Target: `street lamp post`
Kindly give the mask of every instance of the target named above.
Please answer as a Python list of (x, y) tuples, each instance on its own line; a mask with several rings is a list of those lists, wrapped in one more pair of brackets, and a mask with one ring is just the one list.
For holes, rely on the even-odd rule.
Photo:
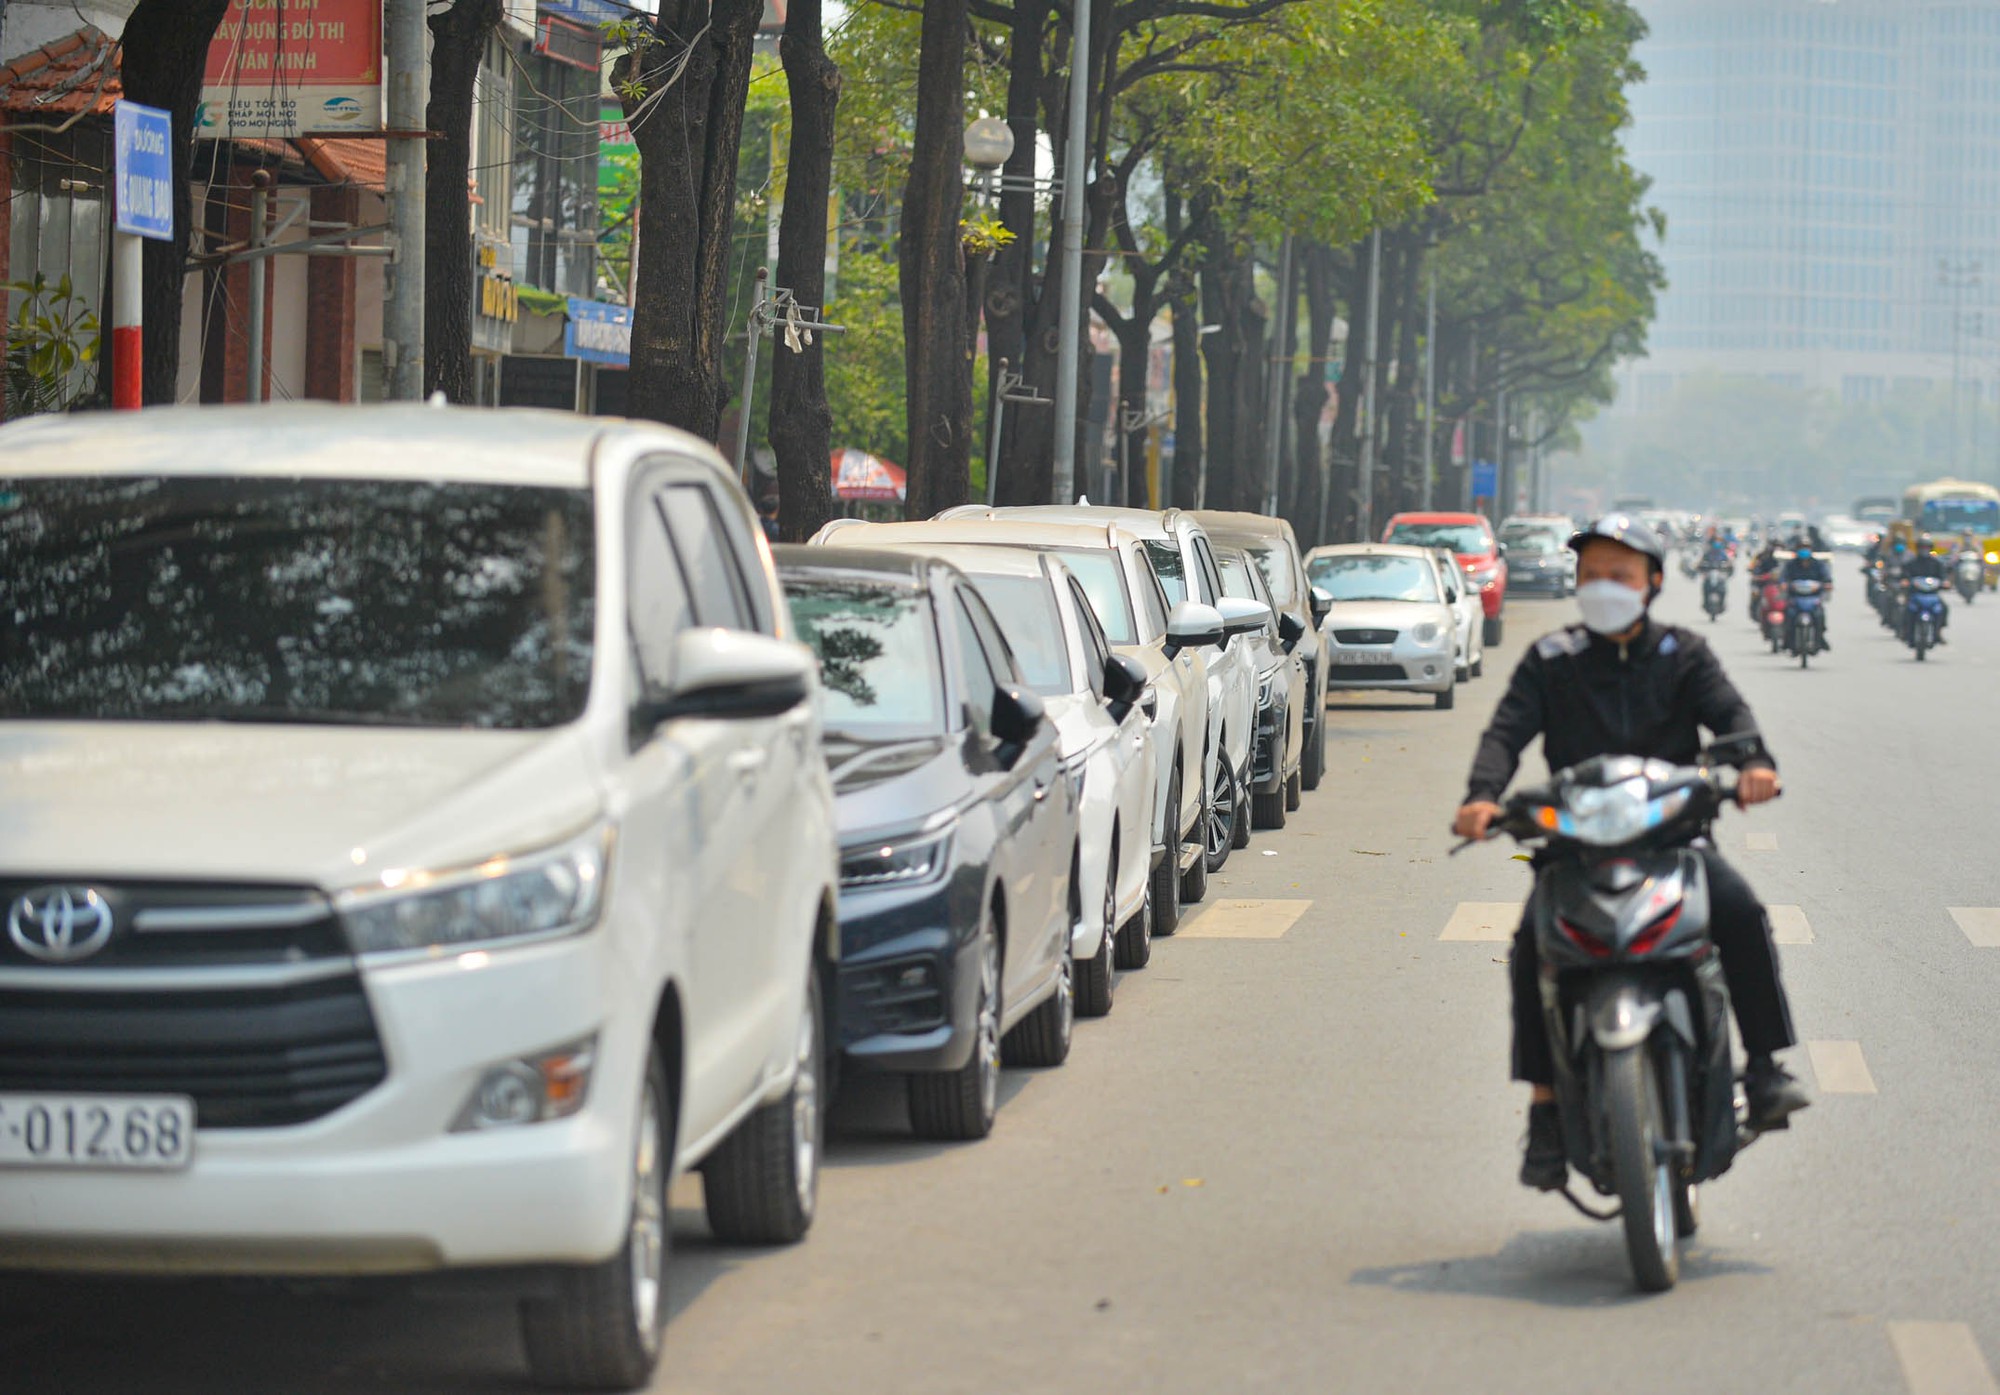
[(1085, 295), (1081, 282), (1085, 205), (1084, 174), (1088, 124), (1091, 0), (1074, 0), (1069, 104), (1063, 180), (1062, 271), (1060, 281), (1059, 332), (1052, 489), (1053, 503), (1073, 503), (1079, 386), (1079, 351)]

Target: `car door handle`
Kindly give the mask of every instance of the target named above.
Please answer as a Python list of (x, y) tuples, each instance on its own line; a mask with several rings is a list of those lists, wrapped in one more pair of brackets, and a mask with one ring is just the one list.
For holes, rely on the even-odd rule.
[(766, 751), (761, 748), (738, 751), (729, 756), (727, 763), (729, 770), (734, 774), (747, 776), (756, 773), (766, 764), (768, 757)]

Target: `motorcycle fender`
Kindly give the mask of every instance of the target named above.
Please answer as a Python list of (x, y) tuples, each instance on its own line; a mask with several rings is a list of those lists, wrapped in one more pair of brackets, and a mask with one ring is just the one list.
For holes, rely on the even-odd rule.
[(1628, 982), (1608, 983), (1593, 997), (1589, 1007), (1589, 1019), (1592, 1038), (1601, 1050), (1608, 1053), (1635, 1047), (1650, 1037), (1664, 1014), (1664, 1007), (1659, 999), (1643, 994), (1636, 984)]
[(1691, 1007), (1685, 993), (1679, 989), (1669, 989), (1664, 1000), (1664, 1015), (1669, 1025), (1680, 1039), (1691, 1049), (1697, 1045), (1696, 1029)]

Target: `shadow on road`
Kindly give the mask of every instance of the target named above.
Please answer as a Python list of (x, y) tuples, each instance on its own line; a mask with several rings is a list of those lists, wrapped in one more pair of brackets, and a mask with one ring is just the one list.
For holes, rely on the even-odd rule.
[[(1521, 1233), (1495, 1254), (1362, 1269), (1350, 1276), (1351, 1284), (1379, 1287), (1406, 1294), (1490, 1297), (1556, 1308), (1616, 1307), (1646, 1301), (1652, 1296), (1635, 1291), (1625, 1256), (1621, 1233), (1615, 1226)], [(1687, 1284), (1729, 1275), (1769, 1273), (1765, 1266), (1692, 1244), (1683, 1251), (1681, 1282)]]

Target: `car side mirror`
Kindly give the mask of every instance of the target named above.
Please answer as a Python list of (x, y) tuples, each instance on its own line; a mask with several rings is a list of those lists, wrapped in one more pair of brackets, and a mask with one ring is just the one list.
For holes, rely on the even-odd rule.
[(1334, 597), (1321, 587), (1313, 586), (1310, 592), (1310, 613), (1315, 627), (1321, 625), (1330, 613), (1334, 603)]
[(1040, 696), (1024, 688), (1000, 687), (994, 691), (988, 730), (999, 745), (1001, 764), (1011, 767), (1028, 744), (1033, 741), (1047, 721), (1046, 706)]
[(1290, 612), (1282, 612), (1278, 618), (1278, 630), (1281, 642), (1286, 652), (1290, 653), (1307, 634), (1307, 628), (1303, 622)]
[(1216, 608), (1223, 620), (1225, 636), (1229, 638), (1268, 630), (1272, 620), (1271, 607), (1261, 601), (1232, 597), (1219, 598)]
[(1120, 721), (1139, 703), (1148, 690), (1148, 681), (1145, 669), (1137, 660), (1125, 655), (1111, 655), (1106, 664), (1103, 685), (1103, 696), (1108, 710), (1115, 720)]
[(1187, 649), (1220, 646), (1226, 638), (1224, 617), (1216, 608), (1194, 601), (1182, 601), (1169, 613), (1166, 637), (1166, 651), (1170, 659)]
[(649, 733), (665, 722), (684, 718), (743, 719), (773, 718), (791, 710), (811, 697), (816, 677), (815, 660), (808, 648), (759, 633), (719, 629), (696, 629), (683, 632), (675, 640), (672, 658), (673, 687), (670, 692), (641, 698), (632, 713), (635, 731)]

